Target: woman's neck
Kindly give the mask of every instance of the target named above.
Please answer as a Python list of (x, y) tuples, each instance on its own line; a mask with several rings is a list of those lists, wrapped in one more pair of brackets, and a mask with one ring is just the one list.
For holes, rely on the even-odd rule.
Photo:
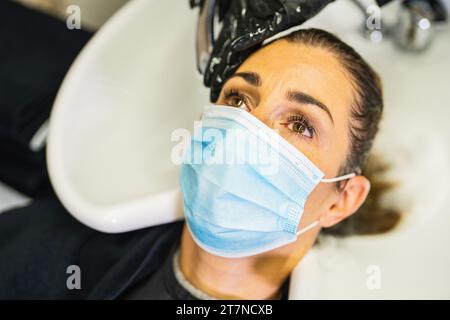
[(181, 271), (186, 279), (196, 288), (211, 296), (221, 299), (276, 299), (280, 297), (280, 288), (296, 264), (292, 259), (281, 254), (261, 255), (250, 257), (235, 259), (228, 259), (212, 255), (200, 248), (194, 241), (185, 225), (182, 233), (180, 249), (180, 265)]

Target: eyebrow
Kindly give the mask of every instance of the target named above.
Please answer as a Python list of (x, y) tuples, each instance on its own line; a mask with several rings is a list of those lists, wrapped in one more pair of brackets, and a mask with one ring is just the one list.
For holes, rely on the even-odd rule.
[(232, 78), (239, 77), (246, 81), (248, 84), (259, 87), (262, 83), (261, 78), (258, 73), (252, 72), (239, 72), (234, 74), (229, 78), (228, 78), (226, 82), (232, 79)]
[(287, 99), (292, 102), (296, 102), (302, 104), (306, 104), (315, 105), (325, 111), (333, 124), (334, 124), (334, 122), (333, 118), (329, 109), (326, 105), (315, 98), (301, 91), (289, 90), (286, 95)]
[[(310, 95), (300, 91), (294, 90), (289, 90), (286, 95), (287, 100), (292, 102), (296, 102), (302, 104), (307, 104), (314, 105), (320, 108), (325, 111), (333, 124), (334, 124), (334, 120), (328, 107), (323, 103)], [(257, 87), (261, 86), (262, 82), (261, 78), (259, 74), (255, 72), (239, 72), (234, 74), (224, 82), (223, 86), (230, 80), (237, 77), (241, 78), (249, 84)]]

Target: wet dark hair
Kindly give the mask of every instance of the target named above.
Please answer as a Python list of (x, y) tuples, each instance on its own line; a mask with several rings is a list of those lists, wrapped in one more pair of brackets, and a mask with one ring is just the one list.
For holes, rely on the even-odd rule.
[[(351, 110), (349, 130), (350, 146), (346, 159), (341, 165), (338, 175), (346, 174), (353, 172), (367, 176), (371, 181), (372, 187), (367, 199), (361, 208), (352, 216), (333, 227), (323, 229), (324, 233), (342, 236), (352, 234), (371, 234), (385, 232), (393, 228), (400, 219), (400, 213), (393, 209), (387, 209), (381, 206), (381, 197), (393, 187), (393, 183), (380, 180), (380, 176), (389, 168), (380, 158), (373, 157), (368, 165), (367, 161), (373, 142), (379, 127), (383, 109), (383, 97), (382, 84), (379, 76), (359, 54), (351, 47), (332, 34), (323, 30), (310, 28), (295, 31), (282, 38), (292, 43), (323, 48), (331, 52), (341, 64), (349, 77), (355, 94), (355, 98)], [(345, 182), (336, 184), (337, 190), (341, 190)]]

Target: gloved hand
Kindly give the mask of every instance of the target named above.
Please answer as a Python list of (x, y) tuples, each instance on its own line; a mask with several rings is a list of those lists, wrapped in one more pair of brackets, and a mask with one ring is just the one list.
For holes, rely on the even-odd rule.
[[(219, 19), (222, 23), (222, 28), (216, 41), (204, 75), (204, 85), (211, 88), (210, 95), (211, 102), (215, 102), (219, 96), (224, 81), (235, 72), (244, 60), (260, 47), (263, 41), (289, 28), (303, 23), (311, 18), (319, 12), (327, 5), (334, 0), (219, 0)], [(191, 0), (191, 7), (202, 5), (202, 0)]]

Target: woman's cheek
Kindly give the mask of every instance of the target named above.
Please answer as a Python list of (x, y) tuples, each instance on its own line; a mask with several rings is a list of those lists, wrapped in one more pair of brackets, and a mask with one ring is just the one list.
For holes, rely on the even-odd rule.
[(326, 185), (320, 182), (312, 191), (307, 199), (305, 206), (304, 214), (314, 218), (313, 220), (318, 219), (323, 212), (327, 211), (331, 207), (332, 203), (331, 199), (334, 194), (333, 190), (329, 190), (331, 185)]

